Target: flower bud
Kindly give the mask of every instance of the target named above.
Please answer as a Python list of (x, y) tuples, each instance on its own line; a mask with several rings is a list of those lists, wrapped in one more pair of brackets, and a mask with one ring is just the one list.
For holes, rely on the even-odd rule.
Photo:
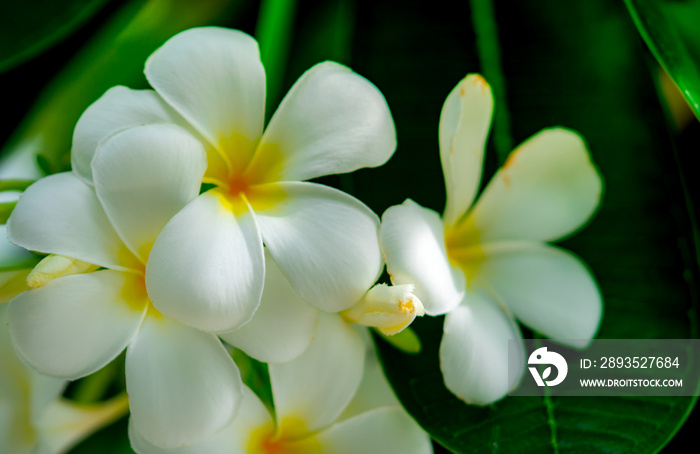
[(386, 335), (395, 335), (411, 324), (415, 317), (424, 315), (424, 308), (418, 297), (413, 294), (414, 286), (410, 284), (390, 286), (383, 284), (378, 284), (369, 290), (359, 302), (349, 309), (340, 313), (348, 321), (366, 326), (374, 327)]
[(29, 274), (26, 279), (26, 284), (31, 288), (38, 288), (57, 278), (70, 275), (93, 271), (100, 267), (80, 260), (58, 255), (49, 255), (39, 262)]

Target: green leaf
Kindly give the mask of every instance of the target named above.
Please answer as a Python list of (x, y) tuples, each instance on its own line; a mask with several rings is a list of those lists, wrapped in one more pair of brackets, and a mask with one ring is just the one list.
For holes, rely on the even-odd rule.
[(110, 0), (68, 0), (60, 1), (41, 0), (37, 1), (3, 1), (0, 17), (0, 73), (5, 71), (27, 60), (57, 43), (68, 36), (97, 13)]
[(405, 353), (414, 354), (421, 352), (421, 345), (420, 340), (414, 331), (409, 326), (402, 331), (393, 335), (387, 335), (378, 330), (374, 330), (375, 334), (379, 335), (386, 342)]
[[(479, 39), (497, 39), (501, 57), (499, 66), (490, 65), (502, 76), (507, 96), (498, 98), (496, 109), (507, 110), (509, 121), (505, 131), (516, 145), (542, 128), (560, 125), (582, 132), (607, 185), (603, 205), (591, 224), (561, 245), (577, 253), (592, 267), (605, 299), (600, 338), (692, 338), (697, 336), (698, 261), (693, 226), (669, 136), (640, 40), (623, 5), (603, 0), (576, 2), (542, 0), (535, 2), (494, 2), (496, 33), (489, 37), (478, 27)], [(439, 367), (438, 351), (443, 319), (423, 317), (412, 324), (424, 347), (419, 355), (406, 355), (380, 340), (377, 344), (387, 375), (404, 406), (437, 441), (459, 453), (655, 453), (674, 435), (694, 405), (695, 397), (509, 397), (488, 407), (467, 406), (445, 389)], [(356, 195), (378, 212), (409, 197), (441, 213), (445, 204), (437, 141), (439, 112), (448, 93), (468, 72), (487, 72), (479, 57), (486, 45), (478, 42), (468, 23), (483, 16), (464, 5), (446, 12), (442, 4), (422, 4), (421, 8), (406, 8), (401, 1), (367, 4), (358, 16), (355, 68), (383, 90), (395, 117), (399, 140), (399, 151), (385, 167), (356, 173)], [(487, 182), (497, 162), (493, 136), (487, 157)]]
[(255, 34), (260, 47), (261, 60), (264, 66), (266, 74), (266, 109), (267, 117), (270, 117), (280, 98), (281, 91), (288, 60), (290, 45), (292, 40), (294, 20), (297, 6), (295, 0), (262, 0)]
[[(641, 35), (658, 61), (677, 85), (698, 119), (700, 119), (700, 60), (693, 57), (686, 47), (686, 42), (678, 31), (675, 22), (670, 20), (661, 0), (624, 0)], [(700, 23), (700, 17), (697, 6), (694, 10), (690, 9), (689, 19), (694, 17), (694, 27), (697, 33), (698, 23)]]
[(69, 168), (69, 154), (73, 129), (82, 112), (110, 87), (121, 84), (136, 88), (147, 86), (142, 68), (148, 56), (171, 36), (184, 29), (200, 25), (220, 23), (229, 18), (245, 6), (247, 0), (232, 2), (225, 0), (210, 0), (199, 2), (183, 0), (130, 0), (117, 12), (95, 36), (58, 75), (42, 93), (35, 105), (3, 150), (0, 164), (6, 165), (9, 160), (21, 160), (38, 172), (33, 155), (41, 154), (42, 169), (55, 172)]

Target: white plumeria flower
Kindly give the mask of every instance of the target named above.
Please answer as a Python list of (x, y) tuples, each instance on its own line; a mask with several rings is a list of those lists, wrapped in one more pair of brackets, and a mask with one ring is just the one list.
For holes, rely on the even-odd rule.
[(97, 142), (115, 131), (141, 124), (175, 123), (195, 133), (206, 149), (208, 164), (203, 181), (216, 187), (195, 199), (169, 222), (153, 247), (148, 265), (147, 287), (155, 305), (164, 315), (210, 332), (232, 331), (250, 320), (260, 302), (264, 279), (263, 242), (295, 289), (314, 306), (325, 311), (341, 311), (356, 303), (381, 272), (381, 254), (378, 244), (379, 219), (364, 204), (339, 190), (302, 180), (381, 165), (393, 154), (396, 144), (394, 124), (384, 97), (370, 82), (343, 66), (329, 62), (318, 64), (305, 73), (290, 90), (264, 131), (265, 76), (256, 41), (242, 32), (214, 27), (189, 29), (171, 38), (146, 61), (145, 75), (155, 90), (136, 91), (121, 87), (112, 88), (86, 111), (76, 126), (72, 152), (74, 169), (89, 184), (94, 174), (88, 164)]
[[(546, 244), (572, 234), (590, 218), (599, 204), (602, 188), (600, 176), (591, 161), (585, 144), (578, 134), (562, 128), (546, 129), (536, 134), (517, 148), (485, 188), (478, 201), (473, 204), (481, 179), (484, 151), (492, 116), (493, 100), (489, 85), (479, 75), (469, 75), (447, 97), (441, 114), (439, 133), (441, 158), (447, 191), (447, 202), (443, 216), (410, 200), (388, 209), (383, 216), (381, 244), (393, 283), (413, 283), (429, 315), (447, 314), (440, 351), (441, 367), (447, 388), (468, 403), (487, 404), (499, 399), (520, 382), (520, 375), (508, 380), (508, 339), (523, 339), (514, 317), (533, 329), (553, 339), (575, 339), (569, 343), (576, 347), (585, 347), (597, 331), (602, 313), (601, 297), (594, 279), (582, 261), (570, 253)], [(522, 344), (512, 364), (525, 365)]]
[[(303, 353), (315, 336), (317, 320), (322, 312), (309, 304), (297, 293), (271, 256), (267, 252), (265, 263), (265, 286), (260, 307), (253, 317), (247, 324), (235, 331), (219, 335), (222, 339), (259, 361), (271, 363), (288, 362)], [(411, 293), (413, 286), (409, 285), (392, 287), (380, 284), (371, 289), (351, 308), (340, 313), (327, 314), (341, 319), (347, 323), (375, 327), (387, 335), (396, 334), (405, 328), (418, 316), (422, 316), (424, 312), (420, 300)]]
[(44, 282), (44, 278), (36, 281), (43, 286), (22, 293), (10, 303), (9, 314), (10, 333), (17, 352), (24, 362), (39, 372), (70, 380), (91, 374), (107, 364), (126, 348), (126, 382), (133, 421), (146, 438), (161, 446), (176, 446), (202, 438), (226, 426), (234, 416), (242, 395), (242, 385), (237, 367), (217, 337), (166, 318), (152, 307), (145, 283), (150, 249), (164, 225), (183, 207), (198, 196), (206, 161), (202, 145), (187, 132), (175, 125), (148, 125), (117, 133), (102, 143), (92, 161), (93, 188), (71, 172), (55, 174), (39, 180), (24, 192), (9, 220), (7, 230), (10, 241), (30, 250), (59, 255), (36, 267), (46, 276), (53, 277), (76, 272), (68, 257), (106, 268), (85, 274), (73, 274)]
[(0, 452), (10, 454), (60, 454), (66, 452), (77, 443), (102, 427), (111, 423), (128, 412), (128, 404), (126, 395), (121, 395), (101, 404), (78, 405), (60, 397), (65, 385), (65, 381), (40, 375), (24, 366), (13, 350), (6, 324), (7, 304), (0, 304)]
[(432, 450), (429, 438), (398, 404), (387, 384), (374, 357), (368, 356), (368, 368), (364, 371), (365, 355), (365, 344), (359, 332), (336, 315), (320, 314), (317, 335), (306, 350), (292, 362), (269, 365), (275, 411), (274, 418), (257, 396), (247, 387), (239, 416), (225, 429), (205, 441), (175, 450), (163, 450), (150, 445), (131, 427), (130, 434), (132, 445), (138, 454), (313, 454), (317, 453), (348, 454), (430, 454)]

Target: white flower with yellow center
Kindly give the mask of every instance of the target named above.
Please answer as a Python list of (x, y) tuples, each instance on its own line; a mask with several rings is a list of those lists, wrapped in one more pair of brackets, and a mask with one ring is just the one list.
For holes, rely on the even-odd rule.
[(246, 387), (240, 413), (228, 427), (203, 442), (173, 450), (159, 449), (146, 442), (137, 431), (130, 427), (130, 436), (133, 448), (140, 454), (319, 454), (323, 453), (344, 454), (430, 454), (432, 450), (429, 438), (396, 401), (383, 376), (376, 359), (370, 354), (365, 356), (366, 345), (359, 331), (336, 315), (321, 313), (319, 317), (317, 334), (306, 350), (294, 360), (280, 364), (270, 364), (269, 368), (274, 404), (274, 418), (253, 391)]
[[(304, 352), (316, 334), (316, 323), (323, 312), (308, 304), (294, 289), (268, 252), (265, 261), (265, 286), (260, 307), (249, 322), (238, 330), (218, 335), (233, 346), (242, 350), (248, 355), (262, 362), (275, 363), (290, 361)], [(412, 293), (413, 285), (391, 286), (380, 284), (367, 291), (359, 301), (348, 310), (338, 313), (325, 313), (329, 317), (336, 317), (353, 326), (354, 324), (373, 327), (388, 335), (396, 334), (409, 325), (417, 316), (423, 316), (423, 307), (419, 299)], [(352, 352), (338, 352), (344, 355), (353, 355)]]
[[(80, 378), (102, 368), (126, 348), (126, 380), (132, 417), (136, 426), (151, 442), (164, 446), (177, 446), (197, 440), (226, 426), (234, 416), (242, 395), (242, 385), (237, 368), (217, 337), (167, 318), (152, 307), (146, 288), (149, 251), (160, 231), (170, 218), (198, 196), (202, 177), (206, 167), (205, 153), (199, 141), (175, 125), (148, 125), (117, 133), (102, 143), (91, 162), (92, 186), (70, 172), (48, 176), (31, 185), (21, 197), (8, 222), (7, 230), (10, 241), (29, 250), (56, 255), (37, 265), (27, 281), (36, 287), (17, 296), (10, 304), (8, 316), (10, 331), (15, 349), (24, 362), (39, 372), (69, 380)], [(84, 273), (96, 267), (105, 269)]]
[[(523, 339), (514, 317), (535, 331), (578, 347), (587, 345), (596, 332), (601, 318), (602, 302), (596, 283), (583, 262), (569, 252), (546, 244), (570, 235), (586, 223), (599, 205), (603, 185), (581, 137), (570, 130), (554, 128), (541, 131), (515, 149), (474, 203), (481, 179), (484, 152), (493, 110), (493, 99), (489, 85), (479, 75), (470, 75), (458, 84), (446, 100), (440, 118), (439, 137), (441, 158), (447, 193), (446, 207), (443, 216), (410, 200), (389, 209), (384, 213), (380, 239), (389, 272), (395, 284), (413, 283), (428, 315), (446, 314), (443, 337), (440, 349), (441, 366), (446, 386), (467, 403), (487, 404), (499, 399), (519, 383), (520, 375), (508, 382), (508, 339)], [(522, 374), (524, 361), (522, 345), (512, 363)]]
[(260, 302), (264, 279), (263, 243), (296, 290), (315, 307), (330, 312), (344, 310), (359, 300), (381, 272), (381, 253), (378, 246), (379, 219), (363, 203), (340, 191), (303, 180), (380, 165), (388, 160), (396, 146), (394, 125), (386, 101), (374, 85), (345, 67), (329, 62), (318, 64), (305, 73), (291, 89), (263, 132), (265, 95), (265, 75), (255, 40), (242, 32), (214, 27), (190, 29), (171, 38), (148, 59), (144, 73), (154, 90), (137, 91), (118, 86), (110, 90), (84, 113), (76, 128), (72, 153), (74, 167), (83, 180), (91, 181), (90, 158), (99, 140), (115, 131), (146, 123), (175, 123), (194, 133), (205, 147), (208, 164), (203, 181), (215, 186), (192, 201), (167, 224), (151, 251), (146, 282), (155, 307), (169, 317), (210, 332), (232, 331), (249, 321)]
[(66, 452), (78, 442), (97, 430), (129, 412), (125, 394), (99, 404), (80, 405), (59, 397), (65, 386), (65, 381), (40, 375), (24, 366), (13, 350), (6, 324), (7, 304), (0, 304), (0, 452), (8, 454), (60, 454)]

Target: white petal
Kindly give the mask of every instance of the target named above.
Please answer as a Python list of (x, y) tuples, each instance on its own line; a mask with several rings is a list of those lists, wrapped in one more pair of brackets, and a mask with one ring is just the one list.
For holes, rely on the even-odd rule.
[(153, 90), (134, 90), (121, 86), (117, 86), (110, 89), (96, 101), (86, 109), (78, 121), (74, 130), (71, 157), (73, 171), (87, 182), (92, 182), (92, 171), (91, 164), (98, 145), (103, 139), (118, 131), (141, 125), (160, 123), (184, 123), (183, 119)]
[(357, 391), (338, 420), (343, 420), (380, 407), (392, 406), (396, 406), (400, 405), (384, 374), (382, 367), (376, 354), (374, 345), (371, 340), (366, 350), (365, 361), (362, 381)]
[(592, 215), (599, 204), (602, 191), (602, 182), (600, 176), (591, 161), (585, 144), (580, 136), (572, 131), (560, 128), (543, 130), (529, 139), (513, 151), (506, 163), (495, 175), (465, 221), (465, 237), (478, 238), (480, 242), (523, 239), (553, 241), (570, 234), (582, 226)]
[(414, 284), (416, 294), (424, 305), (425, 312), (431, 315), (445, 314), (458, 305), (464, 295), (465, 283), (464, 275), (458, 268), (451, 265), (448, 260), (445, 247), (443, 225), (437, 213), (422, 207), (409, 199), (401, 205), (391, 207), (384, 213), (380, 235), (382, 249), (387, 265), (387, 270), (394, 284)]
[(120, 262), (126, 262), (123, 258), (125, 254), (130, 255), (109, 222), (93, 189), (71, 173), (59, 173), (44, 178), (31, 185), (23, 194), (8, 221), (7, 230), (10, 241), (29, 250), (62, 255), (105, 267), (121, 269)]
[(168, 449), (160, 448), (147, 442), (143, 436), (136, 429), (132, 419), (129, 425), (129, 436), (133, 449), (139, 454), (220, 454), (243, 453), (249, 452), (251, 436), (262, 428), (268, 428), (274, 431), (274, 424), (268, 411), (261, 401), (248, 387), (243, 385), (243, 396), (237, 417), (227, 427), (204, 440), (182, 448)]
[[(249, 157), (253, 150), (252, 146), (261, 136), (264, 118), (265, 88), (265, 76), (256, 41), (248, 35), (239, 31), (215, 27), (202, 27), (184, 31), (174, 36), (152, 54), (146, 63), (145, 73), (148, 80), (158, 93), (212, 143), (228, 154), (240, 153)], [(246, 143), (240, 143), (240, 135)], [(237, 145), (244, 148), (233, 149)]]
[(38, 419), (45, 409), (55, 402), (62, 394), (67, 384), (65, 380), (54, 378), (28, 369), (30, 384), (32, 416), (34, 421)]
[(493, 112), (493, 96), (489, 85), (480, 75), (470, 74), (457, 85), (447, 97), (441, 113), (439, 129), (440, 153), (447, 194), (447, 201), (444, 216), (445, 223), (451, 225), (464, 215), (473, 202), (481, 181), (484, 154)]
[(339, 416), (359, 387), (362, 378), (364, 358), (364, 344), (358, 332), (337, 315), (321, 313), (319, 319), (316, 336), (311, 345), (297, 358), (287, 363), (270, 364), (269, 369), (278, 426), (286, 418), (299, 420), (304, 423), (307, 432), (313, 432), (330, 424)]
[(396, 147), (396, 136), (393, 120), (385, 99), (374, 85), (348, 68), (333, 62), (324, 62), (315, 66), (302, 75), (282, 102), (266, 129), (254, 161), (265, 163), (282, 158), (282, 168), (277, 181), (306, 180), (324, 175), (350, 172), (363, 167), (374, 167), (384, 164), (392, 155)]
[(250, 213), (235, 214), (222, 203), (222, 198), (213, 190), (201, 195), (182, 210), (163, 229), (151, 252), (147, 266), (146, 279), (148, 291), (155, 307), (164, 314), (183, 323), (211, 332), (226, 332), (238, 328), (250, 320), (260, 303), (264, 281), (264, 258), (262, 242), (253, 217)]
[(602, 312), (602, 303), (601, 296), (593, 276), (582, 261), (570, 253), (561, 249), (535, 243), (527, 243), (494, 243), (483, 247), (484, 259), (478, 267), (475, 277), (475, 285), (483, 282), (496, 293), (501, 301), (508, 306), (520, 321), (537, 331), (551, 338), (561, 340), (573, 340), (566, 343), (583, 348), (593, 338), (599, 326)]
[[(485, 405), (492, 403), (504, 397), (509, 390), (517, 386), (524, 370), (524, 350), (521, 333), (513, 318), (492, 301), (474, 292), (470, 292), (463, 303), (446, 315), (443, 338), (440, 347), (440, 365), (447, 388), (461, 399), (470, 404)], [(515, 339), (519, 341), (515, 357), (510, 359), (512, 369), (520, 372), (509, 378), (509, 346), (508, 339)]]
[(173, 448), (198, 441), (219, 431), (231, 422), (237, 411), (242, 398), (242, 385), (238, 369), (219, 340), (213, 335), (185, 326), (161, 316), (147, 316), (139, 333), (127, 350), (126, 361), (126, 376), (131, 414), (136, 429), (152, 444), (166, 448)]
[(277, 185), (284, 195), (271, 209), (259, 210), (252, 204), (266, 246), (296, 291), (312, 305), (324, 311), (335, 312), (348, 308), (358, 301), (377, 279), (383, 266), (378, 240), (379, 221), (374, 213), (358, 200), (338, 190), (314, 183), (288, 182)]
[(39, 288), (22, 293), (10, 303), (8, 315), (11, 336), (16, 350), (25, 363), (41, 373), (67, 379), (75, 379), (97, 371), (116, 357), (131, 341), (138, 328), (145, 311), (147, 300), (143, 298), (131, 297), (126, 289), (134, 283), (132, 273), (104, 270), (86, 274), (73, 275), (54, 280)]
[(265, 283), (260, 306), (251, 320), (238, 330), (225, 334), (220, 334), (221, 338), (250, 356), (262, 362), (285, 362), (295, 358), (306, 349), (315, 333), (318, 311), (307, 303), (296, 293), (269, 254), (265, 255)]
[(321, 445), (324, 452), (336, 454), (381, 454), (390, 453), (413, 454), (433, 454), (432, 445), (428, 436), (400, 406), (390, 406), (376, 409), (359, 415), (335, 425), (317, 435), (317, 440)]
[(151, 248), (161, 230), (171, 218), (198, 195), (203, 175), (207, 165), (203, 147), (194, 137), (181, 128), (173, 125), (150, 125), (130, 129), (116, 134), (102, 143), (92, 163), (95, 189), (108, 217), (126, 245), (145, 263)]

